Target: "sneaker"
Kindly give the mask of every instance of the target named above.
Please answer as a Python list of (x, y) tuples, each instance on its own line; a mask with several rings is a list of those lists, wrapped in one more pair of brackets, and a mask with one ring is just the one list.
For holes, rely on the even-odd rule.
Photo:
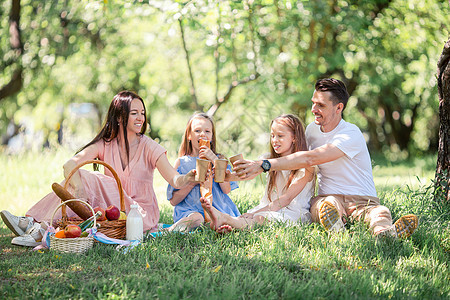
[(329, 202), (328, 201), (324, 201), (320, 207), (319, 210), (319, 218), (320, 222), (324, 228), (328, 231), (339, 231), (344, 230), (344, 225), (342, 220), (335, 206)]
[(22, 235), (33, 226), (34, 222), (33, 218), (31, 217), (18, 217), (13, 215), (7, 211), (5, 210), (4, 210), (0, 212), (1, 217), (3, 221), (6, 225), (16, 236), (20, 236)]
[(410, 214), (411, 215), (407, 215), (403, 216), (396, 221), (393, 226), (395, 228), (396, 236), (399, 238), (406, 238), (410, 237), (417, 228), (418, 226), (418, 218), (416, 215)]
[(39, 223), (35, 223), (26, 233), (20, 236), (13, 238), (11, 243), (15, 245), (31, 247), (39, 246), (37, 245), (41, 244), (42, 239), (45, 232), (43, 228), (41, 227)]

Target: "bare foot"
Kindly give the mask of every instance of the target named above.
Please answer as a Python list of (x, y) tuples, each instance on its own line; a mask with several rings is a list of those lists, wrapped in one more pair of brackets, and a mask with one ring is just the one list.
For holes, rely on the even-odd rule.
[(202, 206), (205, 211), (210, 217), (211, 221), (210, 224), (210, 228), (214, 230), (225, 224), (224, 220), (220, 217), (222, 213), (215, 209), (210, 202), (205, 199), (206, 198), (201, 197), (200, 200)]
[(217, 228), (216, 232), (222, 234), (224, 234), (229, 233), (233, 231), (233, 227), (227, 224), (226, 224), (224, 225), (223, 225), (218, 228)]

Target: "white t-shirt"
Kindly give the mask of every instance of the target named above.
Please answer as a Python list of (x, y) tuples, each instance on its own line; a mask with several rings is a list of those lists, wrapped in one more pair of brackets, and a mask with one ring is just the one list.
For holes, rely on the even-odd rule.
[(337, 127), (330, 132), (325, 133), (321, 131), (320, 126), (314, 123), (308, 125), (306, 131), (306, 139), (309, 149), (312, 150), (326, 144), (332, 144), (344, 152), (344, 156), (334, 161), (318, 165), (319, 170), (318, 175), (318, 195), (337, 194), (346, 195), (377, 196), (373, 179), (371, 161), (365, 140), (359, 128), (355, 125), (341, 120)]

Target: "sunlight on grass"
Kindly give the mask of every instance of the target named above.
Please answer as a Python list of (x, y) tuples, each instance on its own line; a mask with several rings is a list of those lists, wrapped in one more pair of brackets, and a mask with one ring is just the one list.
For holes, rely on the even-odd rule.
[[(174, 233), (146, 241), (126, 254), (116, 251), (115, 247), (98, 243), (84, 255), (63, 254), (51, 251), (31, 251), (27, 248), (11, 245), (11, 233), (1, 221), (0, 226), (0, 246), (2, 258), (0, 262), (0, 294), (5, 298), (19, 298), (22, 290), (33, 290), (34, 298), (105, 298), (112, 299), (135, 298), (187, 298), (202, 299), (217, 295), (224, 299), (253, 298), (304, 298), (385, 299), (420, 298), (437, 299), (450, 297), (449, 259), (450, 245), (448, 220), (435, 210), (426, 186), (414, 188), (416, 174), (423, 180), (431, 178), (434, 171), (430, 164), (421, 165), (420, 161), (389, 165), (382, 161), (373, 168), (382, 203), (389, 207), (394, 219), (408, 212), (419, 215), (421, 225), (412, 237), (406, 240), (374, 239), (363, 222), (353, 222), (344, 233), (328, 233), (318, 224), (285, 227), (282, 223), (273, 222), (248, 230), (234, 231), (227, 235), (218, 235), (207, 227), (202, 227), (191, 234)], [(51, 190), (51, 183), (61, 181), (63, 177), (61, 165), (72, 155), (71, 151), (62, 149), (55, 152), (45, 152), (15, 156), (0, 155), (0, 163), (7, 167), (7, 173), (0, 174), (1, 208), (20, 214)], [(252, 181), (240, 183), (240, 188), (229, 194), (242, 213), (257, 204), (264, 190), (264, 183), (261, 176)], [(159, 201), (161, 216), (160, 222), (171, 223), (173, 209), (166, 199), (167, 182), (155, 171), (154, 187)]]
[[(17, 214), (23, 214), (35, 203), (51, 191), (51, 183), (63, 181), (63, 174), (62, 165), (74, 154), (73, 150), (60, 148), (56, 150), (47, 150), (37, 153), (26, 153), (18, 155), (12, 155), (0, 154), (0, 162), (6, 171), (0, 174), (0, 203), (1, 209), (5, 209)], [(418, 159), (408, 163), (392, 165), (383, 158), (378, 156), (379, 162), (374, 164), (373, 171), (376, 188), (381, 195), (385, 192), (400, 188), (416, 188), (422, 185), (428, 185), (434, 177), (434, 171), (433, 167), (434, 157), (427, 157), (423, 159)], [(251, 181), (239, 183), (239, 188), (233, 191), (230, 195), (233, 199), (238, 199), (244, 211), (257, 203), (251, 201), (247, 203), (241, 198), (254, 198), (248, 196), (255, 195), (259, 198), (264, 193), (264, 178), (260, 176)], [(164, 212), (173, 211), (173, 208), (167, 200), (166, 195), (167, 183), (157, 171), (155, 170), (154, 187), (160, 208)], [(86, 166), (88, 170), (92, 166)], [(173, 156), (168, 159), (174, 160)], [(167, 222), (171, 220), (163, 220)]]

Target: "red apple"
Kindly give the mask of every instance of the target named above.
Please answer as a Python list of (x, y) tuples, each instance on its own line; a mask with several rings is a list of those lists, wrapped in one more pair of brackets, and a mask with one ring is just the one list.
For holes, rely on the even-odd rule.
[(119, 219), (120, 215), (120, 211), (116, 206), (112, 205), (111, 205), (105, 210), (106, 216), (106, 218), (109, 220), (115, 220)]
[(81, 233), (81, 228), (77, 225), (70, 224), (65, 227), (64, 232), (66, 238), (75, 238), (80, 237)]
[(94, 210), (95, 214), (97, 211), (101, 211), (102, 215), (97, 218), (97, 221), (102, 221), (106, 220), (106, 214), (104, 209), (100, 207), (95, 207)]

